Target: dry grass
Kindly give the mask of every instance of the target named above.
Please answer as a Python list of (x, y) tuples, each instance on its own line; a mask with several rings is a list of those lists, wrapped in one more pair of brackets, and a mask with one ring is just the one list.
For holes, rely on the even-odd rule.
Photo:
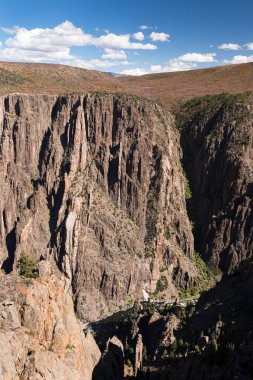
[(161, 100), (167, 108), (173, 108), (178, 104), (192, 97), (210, 94), (216, 94), (225, 92), (234, 93), (249, 91), (253, 91), (253, 63), (225, 66), (206, 69), (172, 73), (152, 74), (139, 77), (131, 77), (121, 78), (121, 84), (125, 87), (127, 91), (137, 95)]
[(99, 72), (61, 65), (24, 63), (16, 63), (0, 62), (0, 94), (4, 94), (16, 92), (37, 93), (47, 93), (51, 94), (80, 92), (101, 91), (108, 91), (112, 92), (119, 91), (122, 89), (118, 82), (106, 74)]
[(118, 92), (124, 92), (159, 100), (169, 109), (176, 109), (180, 104), (191, 97), (225, 92), (234, 93), (249, 91), (253, 91), (253, 63), (218, 67), (206, 69), (183, 72), (155, 74), (147, 75), (139, 77), (133, 77), (113, 78), (104, 73), (61, 65), (22, 63), (16, 63), (0, 62), (0, 94), (4, 94), (13, 92), (44, 93), (50, 94), (97, 91)]

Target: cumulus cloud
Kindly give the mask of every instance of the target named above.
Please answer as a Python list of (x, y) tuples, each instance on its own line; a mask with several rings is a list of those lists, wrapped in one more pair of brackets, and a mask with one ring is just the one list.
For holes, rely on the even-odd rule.
[(154, 45), (149, 43), (145, 44), (141, 43), (135, 43), (130, 41), (131, 34), (127, 34), (117, 35), (112, 33), (108, 33), (110, 34), (100, 36), (99, 38), (95, 39), (93, 39), (92, 44), (93, 45), (97, 47), (103, 48), (122, 49), (144, 50), (155, 50), (158, 48)]
[(224, 63), (227, 64), (237, 64), (253, 62), (253, 55), (249, 56), (241, 55), (237, 55), (233, 57), (232, 60), (224, 60)]
[(232, 43), (225, 43), (220, 45), (219, 44), (218, 49), (229, 50), (239, 50), (243, 48), (238, 44)]
[(251, 43), (248, 43), (244, 45), (245, 49), (249, 50), (253, 50), (253, 42), (249, 42)]
[(104, 55), (103, 53), (102, 58), (107, 59), (126, 59), (127, 57), (127, 56), (124, 50), (116, 50), (107, 48), (105, 49), (104, 50)]
[[(20, 27), (16, 27), (12, 29), (4, 29), (5, 33), (13, 35), (5, 41), (6, 46), (9, 48), (25, 49), (49, 52), (62, 51), (73, 46), (83, 46), (92, 45), (100, 48), (123, 49), (134, 49), (153, 50), (157, 49), (156, 45), (131, 42), (130, 39), (131, 35), (129, 34), (116, 35), (106, 30), (106, 34), (97, 38), (89, 34), (85, 33), (82, 29), (75, 26), (68, 20), (53, 28), (37, 28), (28, 30), (28, 29)], [(140, 31), (139, 40), (143, 34)]]
[(72, 55), (68, 51), (60, 52), (46, 52), (29, 50), (4, 48), (6, 49), (0, 49), (0, 60), (15, 61), (23, 62), (44, 63), (55, 63), (78, 67), (92, 70), (110, 68), (115, 67), (120, 65), (125, 66), (130, 65), (129, 61), (113, 61), (109, 59), (98, 59), (84, 60)]
[(143, 41), (145, 38), (144, 34), (141, 32), (137, 32), (133, 34), (133, 38), (140, 41)]
[(178, 61), (187, 62), (193, 62), (204, 63), (208, 63), (215, 62), (215, 61), (214, 57), (217, 55), (214, 53), (208, 53), (204, 54), (198, 53), (187, 53), (183, 55), (182, 55), (177, 58)]
[(72, 46), (84, 46), (89, 44), (93, 39), (91, 35), (86, 33), (80, 28), (75, 27), (71, 22), (66, 21), (53, 28), (47, 28), (43, 29), (41, 28), (37, 28), (29, 30), (21, 27), (17, 27), (11, 30), (5, 29), (5, 32), (9, 33), (14, 36), (9, 38), (4, 42), (9, 48), (28, 49), (42, 51), (51, 52), (63, 50), (67, 47)]
[(152, 32), (150, 35), (151, 40), (155, 42), (157, 41), (164, 42), (169, 41), (170, 35), (162, 32), (161, 33), (157, 32)]
[[(69, 21), (66, 21), (53, 28), (40, 28), (28, 29), (18, 26), (11, 29), (3, 29), (9, 35), (4, 44), (0, 43), (0, 60), (28, 62), (58, 63), (91, 69), (108, 68), (121, 65), (125, 66), (131, 64), (126, 60), (127, 56), (124, 49), (139, 50), (154, 50), (158, 48), (154, 45), (150, 43), (133, 42), (130, 34), (117, 35), (109, 32), (98, 37), (88, 34), (81, 28), (77, 27)], [(93, 46), (104, 49), (102, 59), (94, 59), (86, 60), (71, 54), (71, 48), (75, 46)], [(142, 38), (143, 32), (138, 32), (136, 36), (139, 40)]]
[(139, 76), (147, 74), (158, 73), (171, 72), (186, 71), (197, 67), (197, 63), (188, 63), (179, 61), (176, 59), (171, 59), (168, 63), (168, 64), (163, 66), (161, 65), (151, 65), (150, 67), (146, 68), (138, 68), (126, 69), (122, 71), (122, 74), (135, 76)]
[(242, 46), (238, 44), (232, 43), (225, 43), (221, 45), (218, 46), (219, 49), (230, 50), (253, 50), (253, 42), (248, 42), (250, 43), (245, 44)]
[(122, 71), (123, 74), (128, 75), (138, 76), (147, 74), (156, 73), (171, 72), (186, 71), (197, 68), (199, 63), (206, 63), (215, 62), (214, 56), (215, 58), (216, 54), (214, 53), (208, 53), (204, 54), (198, 53), (187, 53), (176, 58), (170, 59), (167, 64), (163, 65), (152, 65), (146, 68), (136, 68), (126, 69)]
[(121, 74), (133, 76), (139, 76), (144, 75), (150, 73), (148, 69), (142, 68), (132, 68), (134, 69), (123, 70), (121, 73)]
[(174, 72), (183, 71), (187, 71), (197, 67), (197, 64), (193, 62), (184, 62), (180, 61), (177, 59), (171, 59), (168, 66), (165, 66), (163, 71)]
[(108, 59), (102, 60), (98, 59), (84, 60), (70, 54), (69, 50), (67, 49), (63, 51), (55, 52), (48, 52), (29, 50), (20, 49), (12, 48), (6, 48), (4, 49), (0, 49), (0, 60), (40, 63), (56, 63), (68, 65), (88, 69), (100, 69), (109, 68), (121, 65), (125, 66), (131, 64), (127, 61), (113, 61)]

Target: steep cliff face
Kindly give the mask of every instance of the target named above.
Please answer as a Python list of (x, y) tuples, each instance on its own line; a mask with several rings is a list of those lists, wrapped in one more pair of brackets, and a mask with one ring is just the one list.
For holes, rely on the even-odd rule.
[(193, 250), (193, 240), (185, 206), (184, 184), (180, 164), (180, 152), (177, 133), (173, 128), (172, 118), (157, 105), (149, 101), (127, 96), (99, 94), (64, 96), (39, 96), (17, 94), (0, 98), (0, 157), (1, 161), (0, 186), (2, 196), (0, 202), (0, 228), (2, 268), (9, 274), (15, 267), (22, 251), (38, 258), (53, 259), (65, 277), (66, 284), (72, 288), (74, 299), (79, 315), (86, 319), (95, 319), (142, 296), (143, 289), (149, 292), (160, 292), (168, 296), (177, 294), (176, 286), (186, 288), (199, 283), (199, 275), (192, 260)]
[(13, 379), (50, 380), (67, 380), (72, 379), (79, 380), (84, 379), (91, 380), (93, 370), (99, 361), (101, 354), (91, 334), (84, 334), (82, 324), (75, 316), (71, 294), (68, 289), (64, 288), (64, 282), (58, 279), (53, 273), (53, 269), (49, 262), (43, 261), (39, 263), (39, 277), (35, 280), (26, 280), (14, 274), (7, 276), (2, 276), (0, 283), (0, 376), (3, 380)]
[(182, 134), (181, 138), (184, 155), (184, 163), (191, 185), (193, 197), (189, 204), (191, 212), (191, 216), (194, 220), (196, 229), (196, 241), (203, 257), (213, 266), (218, 266), (224, 271), (230, 272), (239, 265), (241, 261), (251, 256), (253, 251), (252, 236), (253, 229), (252, 216), (252, 183), (253, 179), (252, 160), (253, 143), (252, 138), (253, 104), (253, 98), (251, 94), (233, 95), (209, 96), (192, 100), (186, 104), (178, 117), (178, 124)]

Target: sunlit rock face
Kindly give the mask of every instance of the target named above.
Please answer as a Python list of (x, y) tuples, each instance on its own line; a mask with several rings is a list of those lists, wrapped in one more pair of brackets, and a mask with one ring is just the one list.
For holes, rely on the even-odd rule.
[(2, 267), (7, 274), (15, 269), (21, 252), (26, 252), (37, 259), (43, 258), (54, 262), (71, 287), (78, 314), (85, 320), (96, 319), (132, 302), (136, 298), (143, 299), (143, 290), (149, 294), (160, 290), (165, 297), (177, 296), (177, 286), (184, 288), (198, 284), (199, 279), (197, 270), (192, 260), (193, 250), (193, 239), (185, 205), (184, 184), (180, 161), (179, 137), (170, 115), (155, 103), (135, 97), (100, 94), (58, 96), (28, 95), (18, 94), (0, 98), (0, 189), (2, 196), (0, 202), (0, 234)]
[(91, 334), (84, 335), (82, 323), (76, 317), (70, 292), (64, 285), (63, 281), (57, 278), (53, 272), (53, 268), (48, 261), (41, 261), (38, 267), (39, 274), (36, 279), (26, 280), (14, 274), (3, 276), (0, 280), (0, 318), (1, 332), (0, 353), (0, 374), (2, 380), (15, 379), (38, 379), (53, 380), (59, 379), (67, 380), (72, 379), (79, 380), (84, 379), (91, 380), (93, 369), (99, 361), (101, 354)]

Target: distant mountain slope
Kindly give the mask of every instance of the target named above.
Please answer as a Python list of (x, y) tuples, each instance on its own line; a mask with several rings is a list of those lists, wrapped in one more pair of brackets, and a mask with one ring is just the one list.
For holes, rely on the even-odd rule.
[(224, 92), (235, 93), (249, 91), (253, 91), (253, 63), (236, 65), (223, 66), (212, 68), (172, 73), (167, 73), (153, 74), (137, 77), (130, 77), (120, 78), (120, 83), (125, 87), (128, 92), (141, 96), (148, 97), (155, 99), (161, 99), (164, 104), (170, 108), (178, 103), (179, 97), (182, 102), (191, 97), (212, 94), (216, 94)]
[(125, 92), (154, 99), (160, 99), (167, 108), (171, 109), (191, 97), (225, 92), (236, 93), (253, 90), (253, 63), (218, 67), (199, 70), (171, 73), (152, 74), (139, 77), (132, 76), (116, 78), (106, 73), (61, 65), (25, 63), (18, 63), (0, 62), (0, 94), (4, 94), (16, 92), (61, 94), (64, 93), (75, 93), (95, 91), (120, 92)]
[(108, 91), (113, 92), (119, 90), (121, 86), (115, 80), (115, 79), (106, 74), (101, 72), (61, 65), (45, 64), (23, 63), (18, 63), (0, 62), (0, 95), (16, 92), (37, 93), (45, 93), (50, 94), (98, 91)]

